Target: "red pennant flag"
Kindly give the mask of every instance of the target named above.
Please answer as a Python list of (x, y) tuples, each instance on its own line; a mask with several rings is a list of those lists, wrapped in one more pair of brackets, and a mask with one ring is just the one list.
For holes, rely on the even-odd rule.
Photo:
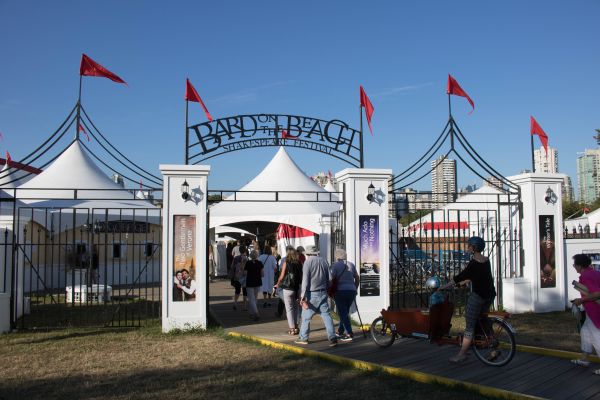
[(472, 100), (469, 96), (461, 87), (455, 79), (449, 74), (448, 77), (447, 90), (447, 94), (459, 96), (464, 97), (466, 98), (472, 107), (472, 111), (468, 114), (471, 114), (474, 110), (474, 104)]
[(185, 100), (199, 103), (202, 107), (209, 121), (213, 121), (213, 119), (199, 95), (198, 93), (189, 80), (190, 79), (186, 79), (186, 87)]
[(120, 83), (127, 85), (127, 83), (115, 74), (105, 68), (84, 54), (82, 54), (80, 69), (80, 76), (89, 76), (104, 77), (109, 79), (115, 82)]
[(362, 86), (360, 86), (360, 101), (361, 105), (365, 110), (366, 115), (368, 124), (370, 129), (371, 135), (373, 135), (373, 133), (371, 123), (371, 118), (374, 111), (374, 108), (368, 97), (365, 92)]
[(328, 176), (330, 180), (332, 179), (332, 175), (331, 170), (328, 170)]
[(288, 134), (286, 130), (282, 130), (282, 138), (285, 139), (291, 139), (296, 140), (297, 138), (297, 136), (295, 136)]
[(11, 167), (12, 161), (10, 154), (7, 150), (6, 153), (6, 165), (9, 167)]
[(548, 137), (541, 127), (534, 118), (532, 115), (530, 118), (531, 125), (530, 132), (533, 136), (534, 134), (538, 135), (543, 147), (544, 147), (546, 154), (547, 157), (548, 153), (547, 149), (548, 141)]
[(88, 142), (90, 141), (90, 138), (88, 134), (85, 130), (81, 124), (79, 124), (79, 131), (83, 133), (86, 137)]

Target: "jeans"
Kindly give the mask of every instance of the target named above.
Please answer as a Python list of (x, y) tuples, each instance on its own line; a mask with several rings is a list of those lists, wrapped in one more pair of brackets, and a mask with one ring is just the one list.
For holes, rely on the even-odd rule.
[(354, 301), (357, 292), (352, 290), (338, 290), (334, 296), (337, 309), (340, 319), (340, 323), (338, 328), (338, 332), (341, 333), (345, 332), (350, 335), (353, 334), (350, 320), (349, 315), (350, 308)]
[(333, 321), (330, 314), (329, 305), (327, 299), (327, 292), (323, 290), (321, 291), (315, 291), (307, 292), (306, 295), (309, 305), (309, 309), (302, 309), (302, 326), (301, 324), (299, 339), (303, 340), (307, 340), (310, 332), (310, 322), (315, 313), (319, 313), (324, 322), (327, 334), (329, 340), (335, 340), (336, 338), (334, 330)]
[(283, 296), (283, 300), (285, 304), (287, 318), (289, 329), (295, 329), (298, 323), (298, 318), (300, 314), (299, 309), (299, 305), (297, 300), (298, 296), (298, 292), (293, 290), (283, 289), (282, 292)]

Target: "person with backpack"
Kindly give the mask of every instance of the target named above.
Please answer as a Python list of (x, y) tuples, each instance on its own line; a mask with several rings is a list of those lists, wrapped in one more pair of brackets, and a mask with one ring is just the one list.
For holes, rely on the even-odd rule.
[(282, 263), (282, 268), (277, 282), (274, 288), (282, 288), (283, 297), (283, 301), (285, 305), (289, 329), (287, 334), (296, 335), (299, 333), (298, 324), (300, 313), (299, 305), (298, 301), (299, 297), (299, 291), (302, 280), (302, 265), (300, 262), (298, 252), (292, 248), (288, 250), (287, 255)]
[[(230, 282), (234, 289), (235, 290), (233, 300), (233, 309), (237, 311), (237, 306), (240, 294), (242, 291), (242, 282), (241, 282), (246, 261), (247, 261), (246, 252), (246, 247), (242, 245), (239, 247), (240, 255), (234, 256), (232, 263), (229, 273)], [(245, 292), (243, 300), (246, 305), (246, 294)], [(244, 286), (244, 292), (246, 289)]]

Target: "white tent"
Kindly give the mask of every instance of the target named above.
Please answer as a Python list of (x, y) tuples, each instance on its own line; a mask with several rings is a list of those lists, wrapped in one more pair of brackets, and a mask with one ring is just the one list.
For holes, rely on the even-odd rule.
[[(102, 220), (131, 219), (142, 220), (152, 223), (160, 223), (160, 210), (149, 201), (141, 200), (132, 192), (125, 189), (111, 180), (92, 160), (88, 154), (84, 151), (79, 141), (74, 141), (60, 156), (41, 173), (17, 188), (17, 198), (23, 202), (26, 207), (31, 207), (34, 211), (21, 213), (32, 215), (37, 222), (44, 226), (48, 225), (48, 213), (41, 209), (50, 209), (50, 214), (58, 212), (63, 213), (71, 212), (70, 208), (77, 208), (76, 226), (98, 219)], [(60, 229), (71, 229), (70, 223)]]
[(340, 210), (341, 206), (333, 194), (325, 190), (309, 178), (303, 172), (289, 156), (282, 146), (269, 163), (256, 177), (237, 192), (229, 196), (223, 201), (210, 208), (210, 226), (214, 227), (248, 221), (266, 221), (282, 223), (301, 227), (318, 233), (322, 231), (321, 221), (323, 215), (329, 215), (334, 212)]

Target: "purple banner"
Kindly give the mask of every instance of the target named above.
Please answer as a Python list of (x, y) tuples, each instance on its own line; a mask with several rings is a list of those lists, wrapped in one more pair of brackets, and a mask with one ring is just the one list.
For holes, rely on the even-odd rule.
[(539, 215), (539, 222), (540, 254), (540, 288), (547, 288), (556, 287), (556, 271), (555, 250), (554, 215)]
[(379, 248), (379, 216), (359, 215), (359, 233), (360, 255), (360, 296), (380, 296), (380, 265), (381, 267)]
[(196, 297), (196, 256), (195, 247), (196, 217), (187, 215), (174, 215), (174, 261), (173, 290), (172, 297), (173, 301), (195, 301)]

